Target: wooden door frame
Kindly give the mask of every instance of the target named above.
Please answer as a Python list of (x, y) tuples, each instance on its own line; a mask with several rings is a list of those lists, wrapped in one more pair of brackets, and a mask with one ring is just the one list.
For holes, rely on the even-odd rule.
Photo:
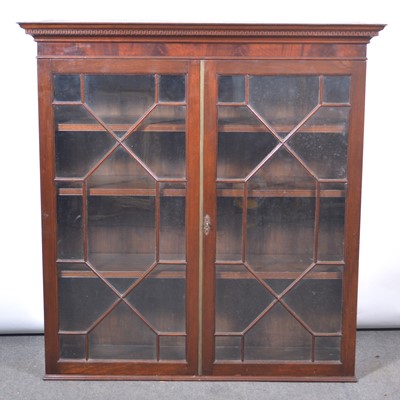
[[(204, 239), (203, 258), (204, 262), (203, 273), (203, 374), (222, 377), (239, 375), (247, 377), (262, 377), (266, 380), (295, 380), (301, 376), (306, 380), (337, 380), (354, 380), (357, 295), (358, 253), (360, 218), (360, 204), (364, 105), (365, 61), (284, 60), (255, 61), (241, 60), (207, 60), (205, 66), (205, 115), (204, 124), (205, 128), (204, 147), (205, 151), (204, 188), (204, 213), (211, 217), (211, 231)], [(235, 75), (346, 75), (351, 76), (350, 100), (351, 106), (348, 139), (347, 193), (345, 215), (345, 266), (343, 275), (342, 332), (341, 362), (292, 362), (288, 361), (258, 362), (215, 362), (214, 346), (216, 285), (215, 280), (216, 234), (216, 174), (218, 123), (217, 119), (218, 81), (218, 74)]]
[[(99, 376), (105, 373), (109, 377), (137, 375), (137, 377), (171, 375), (196, 375), (198, 370), (198, 291), (199, 233), (199, 101), (198, 95), (199, 83), (199, 61), (193, 61), (162, 59), (112, 59), (71, 59), (38, 59), (40, 145), (42, 216), (43, 260), (45, 327), (46, 379), (76, 379)], [(187, 362), (135, 362), (117, 361), (113, 362), (60, 360), (58, 332), (59, 326), (57, 255), (57, 218), (55, 173), (55, 131), (53, 109), (53, 74), (87, 74), (135, 74), (143, 73), (166, 74), (183, 73), (187, 74), (186, 162), (187, 182), (186, 213), (186, 250), (187, 254), (186, 301)]]

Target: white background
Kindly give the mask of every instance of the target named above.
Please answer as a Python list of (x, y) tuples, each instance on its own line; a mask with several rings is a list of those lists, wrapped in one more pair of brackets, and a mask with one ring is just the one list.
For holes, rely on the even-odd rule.
[(187, 1), (170, 0), (86, 2), (81, 0), (55, 1), (45, 0), (16, 0), (3, 5), (0, 17), (1, 38), (0, 135), (0, 211), (0, 333), (42, 332), (43, 318), (38, 141), (36, 60), (36, 43), (15, 23), (52, 20), (75, 21), (175, 22), (308, 23), (388, 23), (384, 31), (368, 45), (368, 61), (363, 188), (358, 327), (400, 327), (400, 166), (400, 133), (399, 129), (400, 105), (399, 59), (400, 41), (400, 16), (393, 0), (372, 1), (368, 0), (337, 0), (328, 2), (323, 0), (283, 1), (222, 1), (212, 0)]

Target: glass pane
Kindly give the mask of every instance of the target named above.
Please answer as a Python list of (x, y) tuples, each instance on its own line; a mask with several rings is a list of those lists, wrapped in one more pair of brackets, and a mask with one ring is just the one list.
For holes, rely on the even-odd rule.
[[(154, 108), (140, 124), (136, 130), (141, 131), (152, 132), (181, 132), (185, 131), (186, 110), (186, 106), (164, 105), (159, 105)], [(132, 134), (135, 135), (136, 131)]]
[(268, 128), (251, 112), (249, 108), (245, 106), (241, 107), (223, 106), (218, 106), (218, 112), (219, 132), (270, 132)]
[(319, 101), (319, 76), (251, 76), (249, 85), (250, 91), (250, 104), (261, 116), (268, 124), (272, 126), (281, 137), (284, 137), (312, 111)]
[(91, 272), (88, 267), (84, 262), (57, 262), (58, 272), (60, 274), (71, 272), (71, 273), (76, 272), (84, 272), (89, 273)]
[[(109, 189), (114, 195), (116, 189), (124, 189), (130, 193), (146, 193), (146, 189), (149, 194), (155, 194), (155, 181), (146, 169), (139, 164), (124, 148), (120, 146), (109, 156), (101, 164), (89, 178), (87, 182), (90, 189), (90, 194), (106, 194)], [(120, 194), (125, 192), (122, 190)]]
[(186, 234), (185, 229), (186, 225), (185, 204), (185, 197), (166, 197), (162, 196), (160, 200), (160, 260), (186, 260)]
[(317, 266), (312, 269), (303, 279), (337, 279), (341, 280), (343, 272), (344, 266), (342, 265), (323, 264), (321, 261), (321, 264), (317, 264)]
[[(274, 291), (276, 295), (280, 295), (289, 285), (293, 283), (295, 279), (284, 279), (276, 278), (275, 274), (273, 273), (272, 274), (260, 272), (259, 271), (258, 275), (264, 277), (268, 277), (268, 279), (263, 279), (266, 284)], [(291, 276), (295, 278), (297, 274), (288, 272), (284, 273), (276, 274), (276, 275), (280, 277)]]
[(218, 138), (218, 153), (217, 174), (218, 178), (224, 179), (235, 178), (244, 178), (273, 150), (277, 143), (275, 138), (270, 133), (248, 133), (233, 132), (229, 133), (219, 133)]
[(85, 101), (102, 121), (108, 124), (133, 124), (155, 103), (155, 80), (153, 75), (85, 75)]
[(80, 84), (80, 75), (54, 75), (54, 100), (59, 101), (81, 101)]
[[(123, 275), (125, 275), (125, 277), (112, 277), (114, 276), (113, 272), (108, 271), (106, 272), (102, 272), (101, 275), (107, 279), (107, 280), (114, 288), (117, 291), (122, 295), (127, 292), (130, 288), (137, 280), (137, 279), (132, 277), (132, 275), (134, 275), (139, 276), (140, 274), (133, 272), (131, 274), (127, 273)], [(125, 268), (129, 267), (129, 265), (124, 265)], [(132, 267), (133, 261), (131, 264), (131, 268), (133, 269)], [(111, 264), (113, 263), (109, 261), (110, 265)]]
[[(342, 279), (307, 279), (303, 278), (297, 285), (284, 296), (284, 300), (314, 332), (331, 333), (341, 332), (342, 310)], [(318, 273), (320, 270), (318, 264), (312, 271), (312, 273)]]
[(60, 335), (60, 359), (85, 359), (85, 335)]
[(349, 107), (321, 107), (288, 141), (289, 146), (297, 153), (311, 170), (321, 179), (328, 179), (330, 178), (341, 179), (346, 177), (347, 167), (347, 143), (348, 127)]
[(146, 165), (150, 169), (159, 177), (166, 178), (184, 178), (186, 174), (185, 158), (185, 117), (186, 107), (174, 107), (158, 106), (145, 120), (134, 133), (128, 137), (125, 142), (132, 150)]
[(186, 296), (185, 265), (159, 265), (126, 297), (130, 304), (141, 313), (148, 323), (160, 332), (186, 332), (185, 306)]
[(304, 329), (304, 328), (283, 306), (278, 303), (245, 335), (245, 341), (244, 360), (290, 360), (297, 361), (306, 360), (311, 361), (312, 343), (312, 338), (310, 333)]
[(54, 108), (54, 113), (56, 128), (56, 130), (68, 130), (68, 126), (64, 126), (70, 124), (76, 125), (79, 124), (87, 124), (92, 125), (96, 127), (101, 127), (100, 129), (104, 129), (98, 122), (83, 106), (79, 105), (55, 105)]
[(315, 337), (315, 361), (340, 361), (341, 357), (340, 358), (341, 344), (341, 337)]
[[(311, 195), (315, 196), (316, 181), (302, 165), (287, 151), (282, 147), (271, 157), (249, 181), (249, 196), (253, 197), (262, 194), (269, 197), (279, 194), (289, 196), (300, 196)], [(286, 192), (281, 192), (283, 188)]]
[(155, 198), (142, 196), (88, 196), (88, 242), (89, 260), (98, 271), (143, 271), (150, 267), (155, 260)]
[(93, 359), (124, 359), (147, 360), (156, 360), (156, 335), (130, 307), (124, 303), (120, 303), (114, 310), (103, 319), (89, 335), (89, 357)]
[(233, 265), (229, 266), (216, 266), (217, 275), (216, 284), (216, 311), (215, 328), (217, 333), (224, 332), (241, 332), (251, 324), (257, 317), (274, 299), (264, 287), (252, 275), (248, 273), (244, 266), (240, 265)]
[(133, 151), (144, 163), (152, 172), (160, 178), (185, 178), (185, 132), (152, 132), (151, 134), (146, 132), (135, 132), (126, 142)]
[(307, 268), (313, 262), (314, 244), (315, 204), (315, 197), (266, 197), (262, 198), (254, 198), (254, 207), (247, 210), (247, 244), (246, 259), (253, 269), (259, 272), (269, 272), (294, 273), (294, 277)]
[(219, 76), (218, 81), (218, 102), (245, 102), (245, 76)]
[(186, 79), (185, 75), (161, 75), (159, 78), (159, 98), (161, 102), (168, 102), (185, 101), (186, 89)]
[(218, 178), (244, 178), (274, 149), (278, 142), (263, 124), (245, 107), (225, 107), (219, 106), (218, 111), (219, 124), (218, 143), (217, 174)]
[(63, 331), (84, 331), (90, 328), (93, 323), (106, 312), (117, 299), (116, 294), (103, 282), (98, 278), (74, 278), (60, 277), (58, 281), (59, 301), (59, 329)]
[(107, 132), (93, 131), (60, 131), (56, 133), (55, 143), (56, 149), (56, 175), (59, 177), (83, 177), (91, 171), (101, 159), (112, 147), (116, 142)]
[(215, 358), (217, 361), (224, 360), (232, 360), (241, 361), (241, 350), (242, 336), (215, 336)]
[(242, 229), (243, 207), (243, 197), (217, 197), (217, 228), (216, 251), (216, 260), (242, 260)]
[(160, 195), (163, 196), (169, 196), (173, 197), (176, 196), (181, 197), (185, 197), (186, 195), (186, 182), (163, 182), (161, 183), (160, 184)]
[(345, 212), (345, 186), (343, 183), (340, 189), (336, 189), (328, 184), (321, 184), (321, 191), (319, 221), (318, 254), (318, 259), (322, 261), (339, 261), (344, 259), (344, 234)]
[(323, 92), (324, 94), (323, 99), (324, 103), (349, 103), (350, 99), (350, 77), (346, 76), (324, 76), (324, 88)]
[(57, 250), (58, 258), (63, 259), (83, 259), (83, 223), (82, 196), (63, 196), (57, 195)]
[(186, 360), (186, 338), (182, 336), (160, 336), (160, 360)]

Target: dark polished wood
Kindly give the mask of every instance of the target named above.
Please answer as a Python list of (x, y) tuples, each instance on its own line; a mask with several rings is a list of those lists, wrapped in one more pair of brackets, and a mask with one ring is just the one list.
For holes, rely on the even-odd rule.
[(54, 166), (55, 153), (54, 144), (54, 123), (51, 109), (49, 109), (49, 104), (52, 100), (53, 85), (49, 60), (38, 60), (38, 68), (39, 113), (40, 147), (42, 220), (43, 262), (44, 299), (45, 307), (45, 343), (46, 373), (54, 373), (57, 369), (57, 362), (59, 358), (58, 329), (58, 297), (56, 259), (57, 259), (56, 238), (57, 227), (56, 198), (55, 188), (53, 183), (53, 179), (55, 175)]
[(119, 42), (124, 41), (143, 42), (207, 42), (231, 42), (242, 41), (246, 43), (257, 42), (273, 42), (279, 40), (306, 42), (311, 41), (357, 42), (366, 43), (382, 29), (385, 25), (341, 24), (212, 24), (167, 24), (123, 23), (84, 23), (40, 22), (38, 23), (20, 23), (21, 27), (37, 41), (64, 41), (68, 38), (73, 38), (74, 41), (89, 41)]
[[(365, 87), (366, 45), (385, 25), (271, 24), (267, 25), (213, 24), (24, 23), (20, 26), (38, 42), (38, 70), (45, 317), (46, 379), (187, 380), (354, 381), (362, 157)], [(324, 91), (319, 88), (319, 102), (294, 128), (284, 123), (271, 127), (250, 103), (250, 76), (284, 76), (317, 76), (321, 88), (324, 76), (348, 76), (350, 80), (350, 102), (328, 103), (328, 107), (350, 109), (347, 151), (347, 177), (333, 179), (317, 178), (311, 169), (287, 143), (295, 132), (333, 137), (342, 132), (341, 123), (314, 123), (307, 126), (300, 125), (319, 111)], [(217, 198), (226, 200), (241, 199), (240, 209), (247, 210), (255, 199), (277, 199), (315, 202), (311, 264), (297, 267), (292, 259), (260, 261), (265, 271), (257, 271), (246, 261), (246, 252), (251, 240), (247, 231), (249, 216), (246, 211), (241, 211), (240, 247), (237, 258), (217, 256)], [(114, 243), (118, 238), (113, 229), (101, 227), (95, 247), (90, 239), (91, 233), (88, 204), (94, 200), (129, 198), (137, 202), (145, 198), (144, 209), (154, 202), (154, 257), (144, 251), (132, 259), (131, 255), (107, 252), (109, 242)], [(131, 125), (123, 121), (102, 121), (85, 100), (85, 75), (107, 75), (154, 74), (154, 103)], [(120, 305), (126, 305), (156, 337), (155, 360), (91, 359), (89, 349), (89, 335)], [(244, 337), (275, 305), (280, 305), (300, 326), (312, 340), (310, 360), (250, 360), (245, 357)], [(186, 120), (160, 121), (146, 125), (142, 132), (170, 135), (185, 131), (185, 177), (160, 177), (124, 142), (140, 130), (140, 126), (160, 104), (171, 107), (186, 107)], [(145, 280), (181, 280), (186, 277), (185, 332), (160, 332), (127, 301), (127, 296)], [(284, 296), (303, 282), (341, 281), (342, 285), (341, 329), (318, 333), (285, 301)], [(217, 280), (257, 282), (267, 291), (271, 301), (241, 333), (228, 328), (216, 334)], [(60, 279), (97, 280), (115, 296), (113, 303), (85, 329), (60, 329)], [(266, 133), (276, 140), (276, 147), (242, 177), (217, 178), (218, 133), (250, 135)], [(115, 143), (104, 152), (83, 177), (56, 176), (56, 132), (86, 135), (94, 134), (111, 138)], [(342, 201), (345, 205), (344, 244), (344, 261), (318, 261), (322, 200)], [(75, 258), (57, 256), (57, 197), (65, 200), (76, 199), (82, 204), (82, 255)], [(296, 177), (299, 187), (280, 183), (268, 188), (251, 188), (248, 181), (281, 149), (285, 149), (314, 180), (312, 185)], [(161, 199), (185, 199), (186, 242), (184, 259), (173, 251), (177, 245), (174, 230), (163, 245), (170, 252), (167, 260), (161, 253)], [(123, 149), (152, 180), (146, 184), (139, 184), (140, 178), (128, 175), (110, 185), (108, 176), (92, 176), (118, 148)], [(237, 102), (218, 101), (218, 75), (244, 75), (245, 98)], [(186, 75), (186, 99), (162, 103), (160, 91), (160, 75)], [(54, 99), (53, 75), (77, 74), (80, 81), (80, 96), (71, 100)], [(162, 336), (183, 337), (186, 341), (185, 357), (181, 360), (160, 360), (160, 341)], [(61, 357), (60, 335), (85, 336), (84, 357), (73, 360)], [(240, 358), (235, 360), (216, 360), (216, 336), (240, 338)], [(316, 338), (341, 340), (340, 359), (333, 361), (315, 359)], [(245, 120), (218, 123), (218, 108), (247, 107), (258, 124), (252, 124)], [(54, 120), (54, 107), (81, 107), (95, 120), (91, 122)], [(135, 279), (123, 294), (117, 291), (109, 279)], [(268, 280), (286, 280), (292, 282), (278, 294), (268, 285)], [(98, 270), (93, 265), (93, 259), (101, 264), (113, 258), (113, 268)], [(167, 266), (180, 266), (186, 270), (156, 271), (157, 262)], [(108, 338), (118, 334), (118, 321), (112, 320), (110, 332), (102, 333)], [(276, 239), (283, 242), (297, 233), (287, 232)], [(146, 231), (136, 237), (146, 247)], [(286, 138), (280, 138), (276, 131), (290, 131)], [(61, 269), (64, 264), (70, 265), (70, 269)], [(121, 138), (117, 131), (125, 131)], [(221, 266), (233, 269), (220, 270)], [(171, 317), (162, 315), (164, 321)]]

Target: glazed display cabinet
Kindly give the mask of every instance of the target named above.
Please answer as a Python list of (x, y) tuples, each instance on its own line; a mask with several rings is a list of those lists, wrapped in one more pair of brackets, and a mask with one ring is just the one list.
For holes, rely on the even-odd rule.
[(45, 310), (46, 378), (51, 379), (161, 379), (354, 381), (358, 254), (366, 53), (366, 43), (382, 29), (383, 25), (190, 25), (23, 23), (22, 27), (38, 41), (38, 62)]

